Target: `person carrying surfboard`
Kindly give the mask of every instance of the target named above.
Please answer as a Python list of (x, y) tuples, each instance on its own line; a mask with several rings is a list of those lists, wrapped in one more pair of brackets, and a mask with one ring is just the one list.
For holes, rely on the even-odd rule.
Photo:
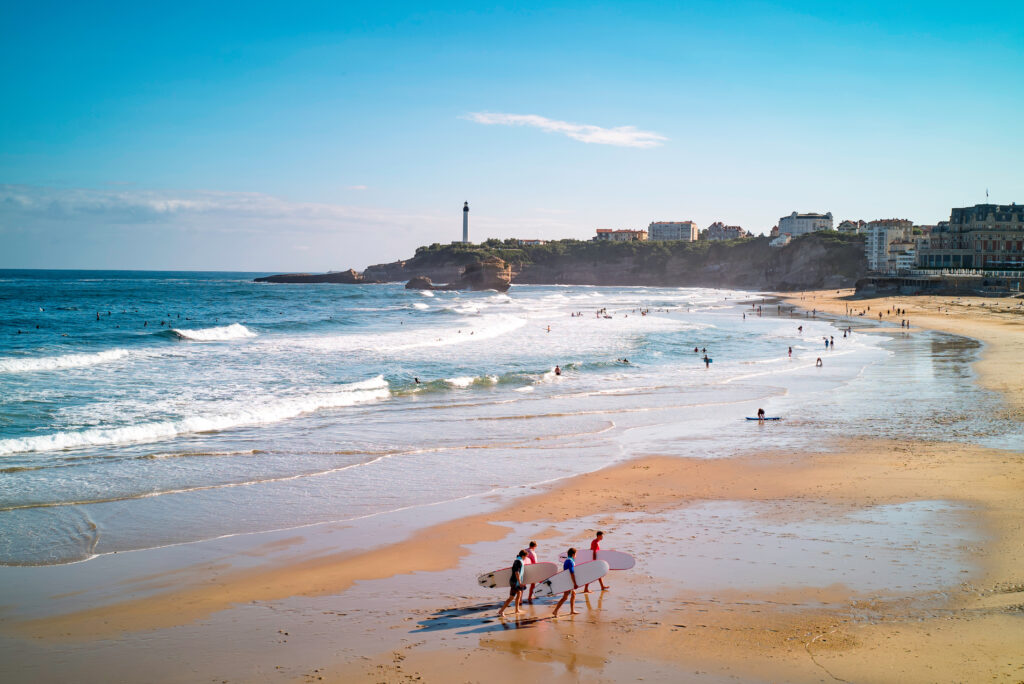
[[(526, 560), (526, 564), (536, 564), (538, 560), (536, 553), (537, 543), (536, 541), (530, 541), (528, 546)], [(536, 584), (530, 584), (528, 597), (526, 601), (532, 604), (533, 600), (533, 595)]]
[[(598, 560), (598, 553), (600, 550), (600, 543), (602, 540), (604, 535), (603, 531), (597, 531), (594, 540), (593, 539), (590, 546), (593, 556), (593, 560)], [(607, 590), (609, 587), (605, 585), (602, 578), (599, 578), (599, 582), (602, 590)], [(583, 593), (590, 593), (589, 587), (589, 583), (585, 585)]]
[(520, 613), (522, 597), (522, 592), (526, 588), (522, 581), (524, 577), (525, 561), (528, 553), (524, 550), (520, 550), (517, 555), (512, 565), (510, 583), (510, 592), (508, 597), (498, 612), (498, 617), (502, 617), (505, 610), (511, 602), (515, 601), (515, 607), (514, 614)]
[(570, 608), (570, 614), (578, 614), (575, 610), (575, 590), (579, 587), (576, 583), (575, 566), (575, 561), (576, 549), (571, 547), (567, 551), (567, 557), (563, 564), (563, 571), (568, 570), (573, 582), (573, 589), (564, 592), (561, 598), (557, 603), (552, 614), (552, 618), (557, 618), (559, 610), (571, 593)]
[(759, 408), (757, 414), (757, 416), (759, 424), (763, 425), (765, 421), (765, 412), (763, 408)]

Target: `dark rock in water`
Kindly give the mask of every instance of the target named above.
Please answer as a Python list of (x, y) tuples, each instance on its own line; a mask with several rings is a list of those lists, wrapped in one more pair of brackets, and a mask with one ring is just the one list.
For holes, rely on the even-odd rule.
[(425, 276), (416, 276), (408, 281), (405, 286), (406, 289), (428, 290), (439, 289), (438, 287), (434, 286), (430, 278)]
[(496, 257), (488, 257), (482, 260), (467, 265), (458, 280), (445, 285), (434, 285), (429, 277), (423, 276), (415, 276), (407, 282), (406, 289), (436, 290), (446, 291), (461, 290), (496, 290), (503, 293), (508, 290), (511, 284), (511, 269), (504, 261)]
[(352, 269), (346, 271), (332, 272), (321, 274), (285, 274), (256, 278), (254, 282), (287, 283), (320, 283), (353, 284), (375, 283), (379, 281), (366, 279), (363, 275)]

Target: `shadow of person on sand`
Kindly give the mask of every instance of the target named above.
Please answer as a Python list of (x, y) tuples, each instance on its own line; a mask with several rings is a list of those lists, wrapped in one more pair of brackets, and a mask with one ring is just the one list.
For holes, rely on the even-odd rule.
[[(485, 603), (471, 606), (439, 610), (428, 617), (417, 622), (417, 628), (409, 632), (416, 634), (446, 630), (466, 630), (458, 632), (462, 634), (481, 633), (525, 628), (548, 619), (545, 606), (544, 616), (532, 616), (525, 613), (515, 614), (507, 612), (504, 618), (498, 618), (495, 614), (501, 603)], [(478, 615), (485, 612), (485, 615)]]

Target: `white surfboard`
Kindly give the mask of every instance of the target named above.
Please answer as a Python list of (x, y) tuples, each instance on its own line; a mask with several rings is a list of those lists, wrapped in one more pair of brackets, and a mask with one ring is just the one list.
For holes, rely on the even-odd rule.
[[(598, 551), (597, 560), (602, 560), (607, 562), (611, 570), (627, 570), (635, 567), (635, 560), (633, 556), (625, 552), (613, 550), (605, 550), (603, 549)], [(577, 563), (588, 562), (595, 560), (592, 550), (578, 550), (575, 557)], [(567, 553), (562, 553), (559, 558), (564, 561), (567, 556)]]
[[(558, 572), (559, 565), (552, 562), (540, 562), (525, 565), (523, 584), (535, 584), (547, 579)], [(478, 576), (478, 583), (482, 586), (490, 588), (501, 587), (509, 587), (512, 573), (511, 567), (508, 567)]]
[[(573, 589), (573, 580), (568, 570), (564, 570), (539, 583), (534, 590), (534, 596), (556, 595)], [(582, 588), (587, 583), (594, 582), (603, 577), (609, 572), (608, 562), (601, 560), (577, 563), (574, 573), (577, 585)]]

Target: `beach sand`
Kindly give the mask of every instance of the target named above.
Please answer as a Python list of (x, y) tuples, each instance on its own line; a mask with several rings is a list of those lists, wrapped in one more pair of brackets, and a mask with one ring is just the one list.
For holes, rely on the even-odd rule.
[[(256, 536), (243, 564), (233, 557), (213, 557), (183, 569), (131, 578), (74, 596), (74, 611), (59, 597), (29, 617), (0, 608), (4, 667), (38, 681), (64, 681), (72, 671), (80, 681), (382, 681), (471, 682), (554, 681), (1024, 682), (1024, 454), (963, 444), (853, 439), (827, 443), (814, 453), (765, 452), (718, 460), (693, 459), (677, 454), (653, 455), (554, 483), (491, 510), (438, 523), (409, 539), (381, 544), (366, 538), (361, 551), (339, 553), (321, 539), (312, 553), (301, 538)], [(506, 592), (476, 587), (475, 574), (503, 567), (530, 538), (540, 541), (541, 560), (553, 560), (568, 544), (586, 548), (596, 528), (609, 532), (603, 547), (634, 551), (638, 567), (608, 576), (609, 590), (577, 598), (579, 615), (550, 620), (551, 601), (524, 605), (524, 614), (500, 620), (494, 616)], [(980, 383), (1002, 393), (1013, 416), (1024, 409), (1021, 319), (1006, 302), (919, 298), (844, 301), (834, 291), (794, 296), (793, 305), (844, 314), (848, 303), (860, 308), (906, 307), (911, 324), (976, 337), (987, 344), (977, 367)], [(119, 592), (117, 586), (145, 586), (145, 591)]]

